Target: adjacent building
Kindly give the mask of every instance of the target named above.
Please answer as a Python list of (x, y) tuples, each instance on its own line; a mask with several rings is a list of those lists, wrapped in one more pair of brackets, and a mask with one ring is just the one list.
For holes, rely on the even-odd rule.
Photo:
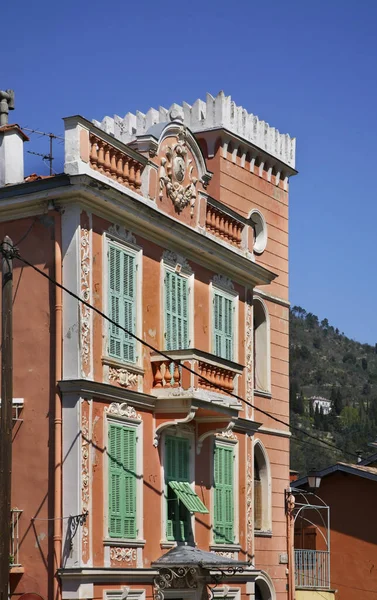
[[(124, 600), (198, 598), (210, 592), (218, 599), (285, 600), (292, 591), (289, 584), (290, 552), (287, 543), (286, 490), (289, 486), (289, 431), (277, 419), (289, 422), (288, 365), (288, 179), (295, 174), (295, 140), (282, 134), (220, 93), (203, 101), (109, 118), (94, 123), (78, 115), (65, 119), (65, 173), (51, 177), (28, 177), (9, 168), (10, 163), (22, 165), (22, 145), (27, 139), (16, 124), (0, 127), (2, 145), (0, 202), (1, 236), (9, 235), (25, 259), (76, 295), (69, 295), (20, 260), (14, 260), (14, 378), (15, 412), (12, 499), (14, 521), (11, 594), (34, 592), (46, 598)], [(88, 302), (96, 311), (77, 301), (76, 296)]]

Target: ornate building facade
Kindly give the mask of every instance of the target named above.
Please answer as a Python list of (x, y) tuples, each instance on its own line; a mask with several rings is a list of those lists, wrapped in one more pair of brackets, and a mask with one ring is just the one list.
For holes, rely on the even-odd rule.
[(278, 132), (222, 94), (189, 104), (91, 122), (78, 116), (65, 119), (65, 174), (13, 183), (0, 189), (1, 233), (10, 235), (15, 243), (28, 231), (19, 245), (19, 253), (97, 310), (81, 303), (15, 260), (15, 281), (19, 281), (15, 307), (15, 396), (23, 398), (13, 449), (13, 506), (19, 509), (17, 566), (11, 568), (11, 589), (13, 593), (37, 592), (44, 598), (124, 600), (200, 598), (208, 592), (213, 598), (279, 600), (288, 599), (289, 565), (285, 492), (289, 485), (289, 430), (273, 418), (289, 421), (288, 364), (288, 178), (295, 174), (295, 140)]

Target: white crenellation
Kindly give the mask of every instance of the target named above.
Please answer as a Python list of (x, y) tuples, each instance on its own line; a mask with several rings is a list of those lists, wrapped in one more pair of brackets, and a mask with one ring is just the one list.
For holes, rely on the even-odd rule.
[(184, 102), (180, 105), (174, 103), (169, 110), (161, 107), (157, 110), (152, 108), (145, 114), (139, 111), (134, 115), (128, 112), (123, 119), (116, 115), (112, 118), (107, 116), (101, 122), (93, 121), (96, 126), (119, 139), (126, 144), (145, 134), (152, 125), (175, 120), (179, 120), (194, 132), (223, 128), (270, 154), (292, 168), (295, 168), (295, 155), (296, 139), (291, 137), (287, 134), (283, 134), (242, 107), (236, 105), (230, 96), (226, 96), (222, 90), (215, 98), (208, 93), (205, 101), (197, 99), (192, 106)]

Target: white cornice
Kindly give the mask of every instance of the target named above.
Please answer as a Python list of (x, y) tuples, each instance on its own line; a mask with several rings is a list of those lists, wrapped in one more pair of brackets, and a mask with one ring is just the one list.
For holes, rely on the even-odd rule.
[[(31, 191), (36, 187), (28, 188), (29, 183), (14, 187), (13, 196), (9, 187), (4, 195), (0, 189), (0, 221), (10, 220), (44, 212), (55, 207), (61, 209), (70, 204), (77, 203), (83, 208), (119, 224), (127, 223), (127, 229), (131, 229), (133, 233), (141, 235), (163, 247), (184, 255), (188, 260), (192, 260), (243, 285), (254, 286), (268, 284), (277, 277), (274, 273), (251, 261), (238, 250), (229, 245), (221, 244), (162, 211), (154, 202), (130, 190), (118, 189), (116, 182), (103, 181), (88, 175), (76, 175), (56, 179), (56, 188), (40, 186), (39, 191)], [(64, 180), (64, 186), (58, 183)]]

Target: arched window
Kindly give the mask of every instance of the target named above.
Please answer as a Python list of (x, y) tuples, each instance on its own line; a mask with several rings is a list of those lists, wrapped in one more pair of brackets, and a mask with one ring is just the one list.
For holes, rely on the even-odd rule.
[(263, 392), (270, 393), (270, 332), (269, 319), (267, 309), (263, 301), (258, 298), (254, 298), (254, 389)]
[(272, 581), (267, 573), (261, 572), (258, 576), (255, 582), (255, 600), (276, 600), (276, 595), (274, 587)]
[(256, 532), (271, 532), (272, 527), (271, 520), (271, 484), (270, 467), (268, 457), (265, 448), (260, 440), (256, 440), (254, 447), (254, 528)]

